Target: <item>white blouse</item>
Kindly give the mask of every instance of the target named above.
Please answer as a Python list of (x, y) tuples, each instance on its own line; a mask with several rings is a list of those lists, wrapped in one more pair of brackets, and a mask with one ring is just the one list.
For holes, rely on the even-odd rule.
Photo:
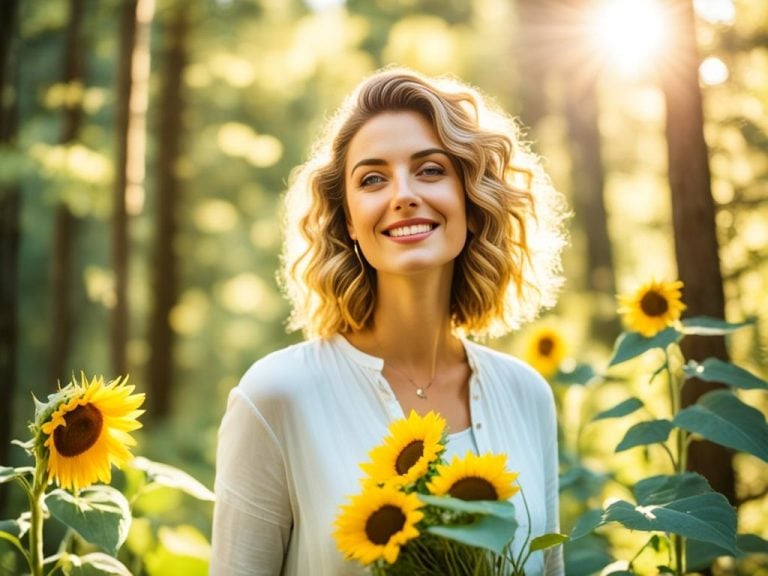
[[(385, 438), (390, 422), (405, 416), (382, 372), (383, 360), (356, 349), (340, 334), (330, 338), (312, 340), (277, 351), (256, 362), (232, 391), (219, 433), (210, 575), (217, 576), (358, 576), (367, 573), (358, 563), (345, 560), (332, 539), (333, 524), (340, 504), (359, 491), (360, 463), (368, 460), (368, 452)], [(478, 452), (507, 452), (509, 470), (517, 472), (530, 510), (532, 537), (558, 530), (558, 469), (556, 415), (551, 390), (539, 374), (519, 360), (470, 341), (463, 341), (472, 373), (469, 384), (472, 431)], [(560, 576), (564, 573), (560, 548), (533, 554), (526, 565), (526, 575)], [(512, 498), (517, 505), (518, 545), (528, 529), (522, 501)]]

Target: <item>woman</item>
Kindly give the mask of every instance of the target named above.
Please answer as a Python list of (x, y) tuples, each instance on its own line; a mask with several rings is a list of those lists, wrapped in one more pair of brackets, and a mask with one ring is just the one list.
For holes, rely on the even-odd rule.
[[(563, 213), (558, 197), (533, 157), (520, 146), (513, 121), (489, 106), (475, 90), (453, 81), (429, 79), (403, 69), (384, 70), (363, 81), (339, 111), (311, 160), (297, 171), (287, 197), (287, 235), (283, 261), (283, 281), (293, 305), (292, 327), (303, 329), (308, 341), (271, 354), (255, 363), (232, 392), (219, 435), (211, 573), (221, 575), (330, 576), (363, 574), (361, 566), (344, 560), (332, 540), (332, 526), (340, 504), (359, 488), (360, 464), (386, 434), (389, 423), (413, 411), (423, 414), (433, 409), (447, 420), (453, 452), (506, 452), (529, 503), (533, 536), (558, 529), (556, 420), (551, 392), (546, 382), (525, 364), (466, 339), (499, 335), (534, 317), (541, 307), (551, 305), (558, 285)], [(534, 554), (526, 566), (528, 574), (562, 574), (561, 553)]]

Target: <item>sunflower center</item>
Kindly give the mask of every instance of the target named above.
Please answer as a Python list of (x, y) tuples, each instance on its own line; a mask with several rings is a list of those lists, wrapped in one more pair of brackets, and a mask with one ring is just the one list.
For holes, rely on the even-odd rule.
[(401, 475), (407, 473), (414, 464), (422, 457), (424, 444), (422, 440), (415, 440), (406, 446), (405, 446), (396, 459), (395, 466), (397, 473)]
[(540, 355), (547, 357), (551, 354), (555, 346), (553, 339), (549, 337), (542, 337), (538, 343), (538, 351)]
[(373, 543), (379, 545), (384, 545), (388, 543), (391, 537), (402, 529), (407, 518), (399, 507), (392, 505), (385, 505), (370, 515), (366, 523), (365, 530), (368, 540)]
[(669, 304), (666, 298), (657, 292), (653, 291), (648, 291), (642, 298), (640, 302), (640, 306), (643, 312), (648, 316), (654, 317), (663, 315), (669, 310)]
[(466, 477), (455, 482), (451, 487), (449, 491), (450, 496), (467, 501), (482, 500), (498, 500), (498, 495), (496, 489), (490, 482), (485, 479), (476, 477)]
[(101, 412), (89, 403), (75, 408), (64, 416), (65, 424), (56, 428), (53, 433), (54, 444), (58, 452), (64, 457), (72, 457), (82, 454), (95, 444), (102, 430), (103, 420)]

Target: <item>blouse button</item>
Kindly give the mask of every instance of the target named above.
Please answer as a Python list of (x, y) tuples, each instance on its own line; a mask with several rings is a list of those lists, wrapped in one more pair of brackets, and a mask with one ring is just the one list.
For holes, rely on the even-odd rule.
[(473, 396), (473, 400), (476, 401), (478, 401), (480, 399), (480, 395), (478, 394), (474, 394)]
[(482, 428), (482, 423), (476, 423), (475, 428), (479, 430), (480, 429)]

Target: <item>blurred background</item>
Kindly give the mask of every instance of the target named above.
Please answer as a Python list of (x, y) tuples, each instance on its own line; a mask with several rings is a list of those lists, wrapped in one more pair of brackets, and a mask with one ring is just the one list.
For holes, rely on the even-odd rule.
[[(691, 340), (689, 357), (726, 356), (765, 379), (768, 370), (768, 88), (768, 3), (749, 0), (40, 0), (4, 0), (0, 9), (2, 114), (0, 118), (0, 464), (23, 462), (23, 451), (10, 445), (11, 438), (24, 438), (33, 409), (31, 393), (41, 398), (82, 371), (111, 378), (127, 373), (148, 401), (138, 453), (182, 468), (211, 488), (213, 484), (216, 434), (228, 393), (253, 360), (302, 337), (285, 329), (288, 309), (275, 280), (280, 244), (280, 200), (292, 168), (303, 161), (325, 120), (362, 77), (387, 64), (403, 64), (431, 75), (453, 74), (478, 87), (523, 123), (526, 136), (572, 207), (571, 244), (565, 255), (566, 286), (557, 308), (541, 320), (564, 337), (570, 358), (603, 369), (620, 329), (614, 296), (652, 278), (684, 280), (687, 314), (758, 322), (728, 339)], [(558, 384), (564, 469), (575, 452), (594, 474), (587, 492), (564, 492), (563, 527), (568, 529), (587, 499), (605, 499), (611, 481), (620, 485), (661, 466), (655, 452), (613, 456), (618, 424), (584, 425), (584, 418), (617, 402), (628, 385), (648, 393), (647, 365), (640, 361), (614, 382), (604, 382), (597, 393), (587, 385)], [(137, 574), (205, 574), (211, 505), (160, 492), (142, 500), (143, 516), (132, 529), (127, 548)], [(767, 536), (766, 465), (752, 457), (723, 458), (704, 452), (710, 481), (737, 505), (744, 530)], [(613, 557), (628, 557), (619, 532), (595, 547), (594, 566), (570, 569), (569, 574), (598, 572)], [(522, 355), (529, 326), (489, 345)], [(0, 518), (13, 517), (19, 495), (5, 485), (0, 493)], [(766, 412), (766, 397), (755, 395), (752, 402)]]

